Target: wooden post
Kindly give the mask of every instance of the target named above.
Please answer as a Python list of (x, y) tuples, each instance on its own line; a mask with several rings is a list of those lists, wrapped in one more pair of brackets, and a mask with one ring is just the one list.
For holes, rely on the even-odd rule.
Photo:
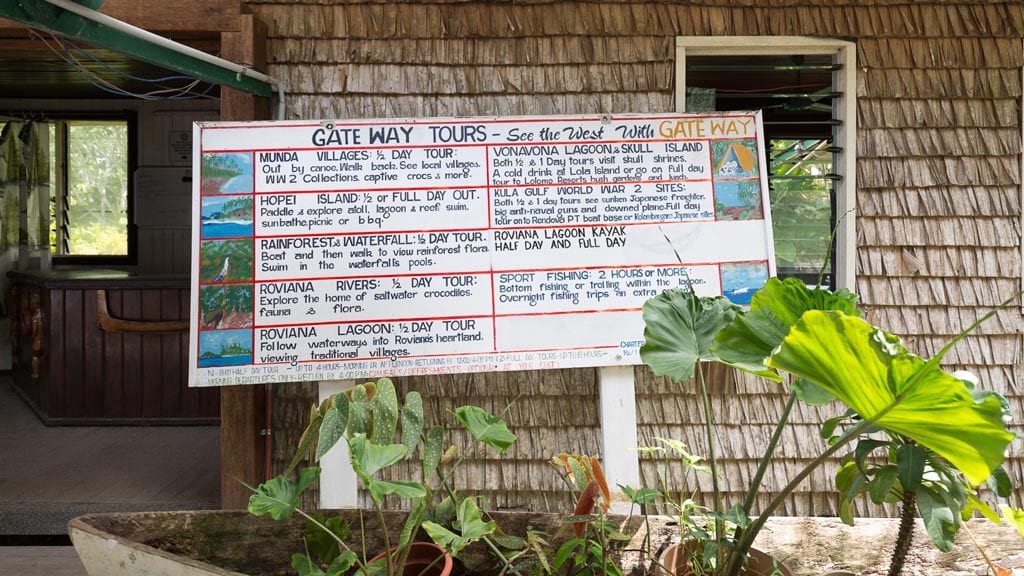
[(638, 443), (635, 389), (633, 366), (614, 366), (598, 368), (601, 428), (603, 443), (603, 466), (607, 482), (612, 493), (612, 511), (616, 513), (628, 513), (630, 508), (629, 502), (618, 488), (619, 484), (636, 488), (640, 483), (639, 464), (637, 447)]
[[(345, 441), (339, 441), (320, 461), (321, 472), (320, 481), (320, 507), (328, 509), (356, 507), (358, 503), (358, 480), (348, 457), (348, 447)], [(351, 389), (355, 384), (355, 380), (330, 380), (319, 382), (319, 399), (321, 403), (331, 395)]]
[[(225, 509), (240, 509), (246, 507), (250, 492), (240, 481), (254, 486), (262, 481), (264, 408), (264, 386), (229, 386), (221, 389), (221, 506)], [(265, 28), (250, 15), (241, 15), (240, 31), (221, 33), (221, 56), (227, 60), (263, 68), (266, 59)], [(228, 121), (262, 120), (268, 117), (268, 103), (265, 99), (227, 88), (221, 88), (221, 101), (220, 120)]]

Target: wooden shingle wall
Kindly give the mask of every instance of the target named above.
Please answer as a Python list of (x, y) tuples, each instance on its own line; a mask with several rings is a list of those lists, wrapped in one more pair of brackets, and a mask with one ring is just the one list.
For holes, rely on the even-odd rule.
[[(673, 111), (674, 38), (685, 35), (798, 35), (849, 39), (857, 43), (857, 286), (869, 319), (905, 338), (910, 348), (928, 356), (982, 312), (1014, 293), (1021, 286), (1021, 114), (1024, 8), (1019, 1), (707, 0), (680, 2), (519, 0), (503, 2), (450, 1), (404, 2), (247, 0), (248, 8), (269, 27), (269, 73), (286, 81), (290, 118), (343, 118), (644, 112)], [(594, 370), (405, 379), (400, 386), (423, 390), (432, 418), (461, 403), (476, 402), (498, 411), (521, 392), (509, 415), (523, 439), (510, 458), (499, 462), (488, 456), (467, 460), (462, 486), (484, 490), (496, 506), (544, 508), (563, 501), (556, 477), (542, 463), (557, 451), (600, 452)], [(736, 492), (746, 483), (786, 397), (775, 386), (714, 370), (718, 431), (724, 449), (727, 491)], [(984, 387), (1005, 393), (1017, 415), (1024, 415), (1024, 391), (1017, 383), (1021, 365), (1021, 310), (1011, 307), (955, 347), (947, 357), (946, 367), (975, 371)], [(697, 454), (705, 450), (694, 386), (677, 386), (652, 378), (646, 369), (636, 369), (641, 441), (663, 436), (685, 440)], [(768, 494), (822, 449), (816, 424), (835, 410), (798, 406), (765, 483)], [(836, 507), (829, 470), (813, 474), (784, 508), (788, 514), (833, 514)], [(1012, 477), (1024, 484), (1024, 449), (1015, 442), (1008, 465)], [(653, 484), (659, 463), (645, 459), (642, 475)]]

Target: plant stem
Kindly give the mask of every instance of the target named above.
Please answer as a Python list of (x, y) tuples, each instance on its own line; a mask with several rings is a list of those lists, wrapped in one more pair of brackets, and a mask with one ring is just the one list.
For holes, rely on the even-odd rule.
[(787, 483), (759, 514), (749, 527), (736, 537), (736, 546), (730, 553), (724, 574), (728, 576), (737, 576), (742, 565), (742, 558), (748, 551), (769, 517), (810, 473), (825, 462), (833, 455), (875, 424), (875, 419), (862, 421), (846, 432), (839, 440), (811, 462)]
[[(714, 502), (714, 509), (719, 512), (723, 511), (721, 499), (717, 465), (716, 447), (714, 435), (711, 405), (703, 370), (698, 362), (696, 373), (703, 405), (705, 429), (708, 447), (708, 454), (712, 475), (712, 482)], [(715, 528), (716, 557), (721, 558), (724, 523), (720, 517), (716, 517), (714, 522)], [(716, 566), (721, 566), (720, 562), (716, 561)]]
[(915, 519), (916, 493), (910, 490), (904, 490), (901, 506), (900, 524), (893, 551), (887, 576), (897, 576), (901, 574), (905, 559), (911, 546)]
[[(385, 544), (385, 573), (389, 575), (393, 574), (391, 569), (392, 567), (389, 538), (387, 524), (383, 515), (383, 511), (379, 502), (374, 501), (374, 507), (377, 513), (381, 528)], [(394, 574), (398, 574), (397, 570)]]
[[(756, 496), (759, 490), (761, 483), (774, 452), (780, 440), (783, 431), (796, 401), (796, 394), (791, 392), (786, 404), (771, 437), (764, 456), (760, 460), (758, 466), (749, 486), (743, 505), (744, 512), (749, 515), (755, 503)], [(743, 529), (738, 527), (733, 536), (735, 542), (743, 536)], [(731, 556), (735, 553), (731, 550), (726, 564), (732, 563)]]
[(787, 423), (791, 412), (795, 404), (796, 398), (796, 393), (791, 393), (789, 397), (771, 438), (764, 455), (761, 459), (754, 476), (750, 483), (743, 507), (748, 516), (753, 506), (764, 475), (766, 473), (768, 465), (781, 438), (781, 434)]
[(961, 526), (985, 561), (994, 576), (999, 576), (1000, 572), (999, 568), (990, 558), (985, 552), (973, 534), (967, 526), (965, 522)]

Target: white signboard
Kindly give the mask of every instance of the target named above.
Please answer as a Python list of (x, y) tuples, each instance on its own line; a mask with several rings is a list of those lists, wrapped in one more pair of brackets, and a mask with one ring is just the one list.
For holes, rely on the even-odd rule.
[(664, 289), (691, 286), (701, 295), (723, 294), (741, 304), (775, 272), (760, 116), (750, 112), (696, 115), (545, 117), (314, 122), (199, 123), (194, 132), (191, 386), (202, 386), (446, 373), (637, 364), (643, 337), (642, 304)]

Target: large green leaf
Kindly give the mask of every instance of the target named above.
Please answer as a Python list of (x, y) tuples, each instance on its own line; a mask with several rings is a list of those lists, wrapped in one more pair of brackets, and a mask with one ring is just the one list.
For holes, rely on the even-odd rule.
[(807, 310), (829, 310), (838, 311), (853, 316), (859, 316), (857, 305), (858, 295), (846, 289), (841, 289), (835, 292), (818, 288), (810, 288), (802, 281), (796, 278), (789, 278), (782, 280), (771, 278), (751, 298), (751, 311), (768, 311), (777, 319), (789, 327), (795, 325)]
[(915, 444), (900, 444), (896, 453), (896, 459), (899, 479), (904, 489), (912, 492), (917, 490), (921, 483), (925, 469), (926, 457), (923, 449), (919, 446)]
[(319, 475), (320, 468), (302, 468), (297, 479), (280, 476), (259, 485), (251, 496), (248, 505), (248, 511), (255, 516), (261, 516), (268, 513), (274, 520), (284, 520), (291, 516), (299, 505), (301, 493), (312, 484)]
[(424, 426), (424, 421), (423, 402), (420, 393), (415, 391), (411, 391), (405, 395), (405, 401), (401, 411), (401, 425), (402, 443), (409, 449), (410, 453), (414, 451), (416, 446), (419, 442)]
[(916, 492), (918, 509), (928, 534), (935, 545), (944, 552), (948, 552), (952, 549), (958, 527), (954, 512), (940, 495), (934, 491), (922, 485)]
[(330, 407), (322, 419), (319, 430), (319, 436), (316, 453), (316, 460), (320, 460), (345, 434), (348, 421), (349, 405), (346, 393), (335, 394)]
[[(318, 430), (322, 420), (322, 413), (315, 403), (310, 408), (310, 419), (309, 423), (303, 432), (293, 455), (292, 459), (285, 470), (284, 474), (290, 474), (301, 462), (305, 458), (310, 455), (311, 450), (318, 440)], [(328, 403), (329, 398), (324, 403)]]
[(378, 444), (389, 444), (393, 441), (397, 428), (399, 413), (397, 395), (393, 382), (387, 378), (380, 378), (376, 384), (376, 394), (370, 402), (372, 413), (372, 430), (370, 434), (370, 440)]
[(808, 311), (792, 329), (777, 352), (768, 359), (768, 365), (810, 380), (832, 393), (865, 419), (909, 438), (938, 454), (962, 471), (972, 484), (982, 483), (1004, 459), (1004, 451), (1014, 436), (1004, 428), (1001, 408), (996, 398), (988, 397), (977, 403), (962, 381), (939, 369), (934, 361), (928, 363), (906, 351), (895, 337), (872, 326), (861, 319), (838, 312)]
[[(845, 289), (834, 293), (828, 290), (808, 288), (802, 281), (794, 278), (783, 280), (771, 278), (753, 295), (749, 312), (740, 315), (727, 326), (721, 330), (711, 348), (712, 353), (726, 363), (738, 368), (776, 381), (780, 380), (777, 374), (765, 367), (764, 362), (782, 342), (792, 326), (809, 310), (838, 310), (850, 315), (859, 315), (856, 305), (857, 295)], [(801, 382), (793, 386), (801, 400), (815, 404), (827, 403), (834, 398), (807, 382)]]
[(357, 473), (367, 478), (372, 477), (378, 470), (392, 465), (408, 455), (408, 450), (403, 444), (396, 444), (380, 445), (372, 443), (366, 436), (360, 434), (354, 436), (349, 443), (351, 458), (353, 466)]
[(442, 456), (443, 440), (443, 428), (440, 426), (433, 426), (426, 432), (423, 447), (423, 477), (425, 481), (432, 477), (437, 470)]
[(413, 499), (419, 499), (425, 497), (427, 493), (423, 485), (412, 481), (394, 480), (379, 480), (370, 478), (364, 479), (371, 496), (376, 502), (380, 502), (385, 495), (394, 494), (402, 498)]
[(711, 358), (711, 344), (716, 334), (733, 320), (741, 309), (724, 297), (699, 297), (689, 290), (669, 289), (644, 303), (645, 342), (639, 351), (643, 362), (651, 367), (655, 375), (666, 375), (677, 382), (693, 378), (698, 360)]
[(516, 437), (508, 428), (506, 423), (500, 418), (481, 408), (474, 406), (463, 406), (455, 409), (454, 414), (458, 421), (479, 441), (502, 453), (515, 442)]
[(360, 384), (353, 387), (351, 395), (351, 400), (349, 412), (348, 434), (366, 434), (370, 433), (371, 427), (371, 415), (370, 402), (365, 385)]

